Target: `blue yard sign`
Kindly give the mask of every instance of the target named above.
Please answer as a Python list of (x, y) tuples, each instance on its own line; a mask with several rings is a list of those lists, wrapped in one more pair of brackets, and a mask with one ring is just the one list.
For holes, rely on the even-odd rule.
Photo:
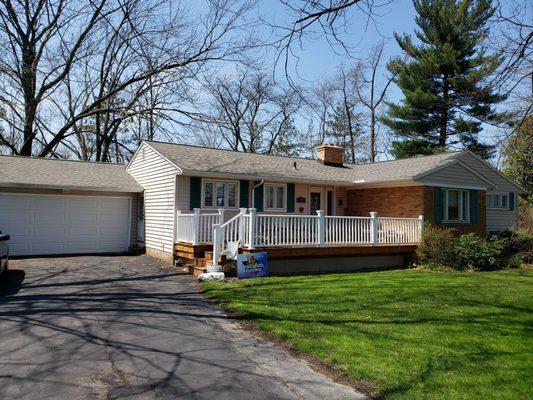
[(261, 252), (260, 253), (246, 254), (239, 254), (237, 258), (237, 274), (239, 279), (262, 277), (268, 276), (268, 252)]

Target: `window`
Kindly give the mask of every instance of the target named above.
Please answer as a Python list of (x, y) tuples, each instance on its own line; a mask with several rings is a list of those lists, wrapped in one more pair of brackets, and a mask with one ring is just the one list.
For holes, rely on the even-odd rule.
[(445, 205), (444, 203), (445, 211), (444, 215), (445, 217), (445, 222), (453, 222), (466, 223), (470, 221), (469, 193), (467, 190), (463, 190), (445, 189), (444, 194), (445, 192)]
[(237, 208), (237, 184), (236, 182), (204, 180), (203, 189), (203, 207), (210, 208), (208, 207), (225, 208)]
[(508, 195), (496, 194), (491, 194), (487, 195), (487, 208), (492, 209), (509, 209), (509, 197)]
[(286, 206), (285, 204), (286, 194), (286, 185), (265, 184), (265, 210), (285, 210)]

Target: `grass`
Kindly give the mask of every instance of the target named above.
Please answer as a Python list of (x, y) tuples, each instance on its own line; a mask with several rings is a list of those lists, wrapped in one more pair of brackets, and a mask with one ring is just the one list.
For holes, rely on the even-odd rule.
[(355, 381), (372, 381), (374, 393), (387, 399), (522, 399), (533, 398), (532, 380), (533, 376), (533, 269), (516, 269), (504, 271), (481, 273), (453, 273), (410, 270), (349, 274), (337, 274), (291, 277), (275, 277), (242, 281), (207, 283), (203, 286), (206, 295), (217, 300), (230, 311), (247, 320), (262, 330), (283, 340), (297, 350), (318, 358), (344, 372)]

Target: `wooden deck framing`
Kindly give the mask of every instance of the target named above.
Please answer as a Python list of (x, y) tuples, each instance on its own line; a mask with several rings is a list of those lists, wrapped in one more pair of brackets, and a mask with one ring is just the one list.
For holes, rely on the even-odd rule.
[[(269, 260), (274, 262), (279, 261), (302, 260), (316, 260), (320, 263), (320, 259), (324, 260), (339, 259), (354, 258), (359, 257), (366, 258), (374, 256), (379, 257), (403, 257), (403, 267), (407, 266), (413, 262), (417, 245), (413, 244), (397, 244), (395, 245), (376, 245), (340, 246), (319, 247), (315, 246), (303, 247), (285, 247), (245, 249), (239, 251), (244, 254), (251, 254), (259, 252), (267, 252)], [(189, 272), (196, 275), (206, 271), (208, 266), (211, 265), (213, 257), (212, 246), (208, 244), (194, 245), (187, 243), (175, 243), (174, 250), (175, 259), (180, 259)], [(221, 259), (219, 262), (224, 265), (225, 260)]]

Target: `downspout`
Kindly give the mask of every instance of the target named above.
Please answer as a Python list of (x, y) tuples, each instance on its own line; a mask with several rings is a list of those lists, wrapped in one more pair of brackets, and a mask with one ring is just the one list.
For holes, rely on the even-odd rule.
[(255, 208), (255, 189), (260, 186), (264, 184), (264, 179), (260, 179), (262, 180), (257, 184), (253, 186), (252, 193), (252, 208)]

